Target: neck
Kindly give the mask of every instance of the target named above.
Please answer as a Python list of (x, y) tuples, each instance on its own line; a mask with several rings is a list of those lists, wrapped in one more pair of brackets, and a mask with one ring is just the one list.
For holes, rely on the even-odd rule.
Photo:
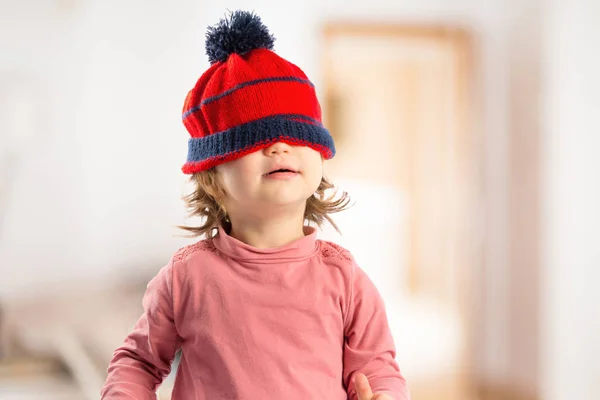
[(304, 223), (304, 208), (301, 212), (297, 212), (292, 215), (283, 215), (275, 217), (271, 216), (265, 219), (255, 218), (229, 216), (231, 221), (231, 231), (229, 235), (251, 246), (258, 248), (273, 248), (282, 246), (301, 238), (305, 235), (303, 223)]

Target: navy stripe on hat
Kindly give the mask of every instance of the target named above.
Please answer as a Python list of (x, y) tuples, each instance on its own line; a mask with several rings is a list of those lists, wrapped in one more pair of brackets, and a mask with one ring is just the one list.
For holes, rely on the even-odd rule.
[(184, 120), (190, 115), (201, 109), (201, 107), (205, 105), (220, 99), (229, 95), (242, 88), (268, 82), (296, 82), (306, 84), (314, 88), (314, 84), (308, 80), (290, 76), (286, 77), (272, 77), (244, 82), (229, 89), (217, 95), (213, 96), (203, 99), (199, 105), (194, 107), (187, 111), (182, 115), (182, 119)]
[[(257, 144), (275, 140), (283, 136), (325, 147), (331, 151), (331, 158), (335, 153), (334, 141), (328, 130), (319, 123), (307, 117), (298, 115), (279, 115), (265, 118), (232, 128), (226, 131), (220, 132), (201, 138), (191, 138), (188, 142), (188, 153), (187, 162), (199, 162), (214, 157), (242, 151)], [(307, 118), (307, 122), (299, 121)]]

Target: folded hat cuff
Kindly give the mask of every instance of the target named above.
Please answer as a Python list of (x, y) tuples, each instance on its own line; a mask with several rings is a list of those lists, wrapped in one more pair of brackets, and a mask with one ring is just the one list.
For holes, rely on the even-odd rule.
[(270, 145), (278, 141), (300, 146), (307, 146), (321, 153), (324, 159), (331, 159), (335, 154), (334, 142), (329, 132), (317, 121), (306, 116), (286, 114), (272, 116), (251, 122), (220, 132), (199, 138), (191, 138), (188, 142), (188, 154), (187, 161), (182, 168), (183, 173), (191, 174), (212, 168), (217, 165), (236, 159)]

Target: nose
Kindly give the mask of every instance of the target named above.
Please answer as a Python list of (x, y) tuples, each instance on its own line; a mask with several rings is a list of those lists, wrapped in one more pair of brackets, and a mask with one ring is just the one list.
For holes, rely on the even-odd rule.
[(284, 142), (277, 142), (269, 146), (264, 149), (265, 155), (271, 156), (274, 155), (280, 155), (285, 153), (289, 153), (291, 146), (288, 144)]

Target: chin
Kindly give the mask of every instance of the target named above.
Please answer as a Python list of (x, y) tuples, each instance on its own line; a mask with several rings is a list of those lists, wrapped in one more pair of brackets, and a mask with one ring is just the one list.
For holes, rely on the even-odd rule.
[(267, 204), (267, 205), (283, 207), (286, 206), (296, 206), (301, 204), (306, 201), (306, 199), (300, 198), (275, 198), (270, 200)]
[(280, 207), (289, 206), (295, 206), (300, 205), (308, 199), (309, 195), (305, 196), (302, 194), (276, 193), (268, 196), (263, 199), (263, 202), (267, 207), (272, 206)]

